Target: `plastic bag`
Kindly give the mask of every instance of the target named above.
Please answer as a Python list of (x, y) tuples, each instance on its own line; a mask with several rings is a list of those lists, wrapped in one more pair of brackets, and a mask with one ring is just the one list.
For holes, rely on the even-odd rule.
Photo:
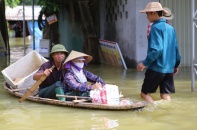
[(119, 90), (118, 86), (109, 84), (106, 84), (105, 86), (107, 97), (107, 104), (114, 105), (119, 105), (120, 103), (120, 99)]
[(92, 102), (94, 103), (107, 104), (107, 97), (105, 89), (101, 89), (103, 90), (91, 90), (90, 93), (90, 97), (92, 98)]
[(90, 97), (92, 98), (92, 102), (95, 103), (106, 104), (115, 105), (119, 105), (120, 101), (119, 95), (119, 91), (118, 86), (109, 84), (107, 84), (100, 90), (91, 90), (90, 93)]

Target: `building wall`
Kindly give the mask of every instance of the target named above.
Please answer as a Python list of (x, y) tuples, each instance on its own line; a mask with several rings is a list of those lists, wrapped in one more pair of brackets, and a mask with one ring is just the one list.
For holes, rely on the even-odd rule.
[(103, 39), (116, 42), (118, 43), (121, 51), (123, 55), (125, 61), (128, 67), (136, 67), (137, 63), (145, 58), (147, 50), (147, 38), (146, 36), (148, 21), (146, 18), (146, 14), (143, 14), (139, 13), (139, 10), (144, 9), (147, 3), (153, 0), (100, 0), (100, 38)]
[(60, 40), (60, 43), (64, 45), (69, 52), (71, 52), (71, 50), (74, 50), (82, 52), (83, 50), (83, 33), (81, 32), (81, 28), (79, 24), (73, 24), (73, 23), (70, 18), (70, 15), (69, 15), (67, 10), (63, 8), (63, 9), (60, 10), (63, 12), (60, 12), (59, 23)]
[[(148, 21), (145, 14), (139, 13), (139, 10), (144, 9), (148, 2), (154, 1), (156, 0), (100, 0), (100, 39), (103, 39), (116, 42), (118, 43), (121, 51), (128, 67), (136, 67), (137, 63), (145, 58), (147, 49), (147, 40), (146, 36)], [(181, 66), (190, 66), (191, 62), (191, 58), (192, 42), (191, 38), (192, 26), (191, 0), (159, 0), (162, 5), (170, 8), (176, 17), (171, 21), (172, 26), (176, 29), (179, 45), (180, 52), (182, 57)], [(78, 25), (73, 28), (72, 23), (69, 19), (69, 15), (66, 14), (66, 10), (62, 10), (61, 15), (59, 20), (60, 28), (60, 39), (61, 43), (65, 45), (65, 46), (69, 51), (74, 50), (82, 51), (83, 45), (83, 35), (80, 31), (80, 25)], [(194, 49), (197, 50), (197, 45)], [(197, 8), (197, 1), (196, 3), (195, 3)]]
[[(148, 2), (154, 1), (156, 0), (100, 0), (100, 38), (103, 39), (113, 41), (118, 43), (122, 52), (124, 58), (128, 67), (135, 67), (137, 63), (145, 58), (147, 49), (147, 44), (146, 33), (147, 29), (148, 21), (145, 14), (139, 13), (139, 10), (144, 9)], [(191, 5), (191, 0), (157, 0), (164, 6), (162, 7), (167, 7), (171, 9), (175, 16), (175, 17), (171, 22), (172, 26), (176, 29), (179, 45), (179, 49), (182, 57), (181, 66), (190, 66), (191, 64), (192, 37), (192, 16)], [(195, 7), (197, 10), (197, 1), (195, 1)], [(195, 35), (197, 42), (197, 32)], [(197, 50), (197, 46), (195, 46), (195, 50)], [(195, 60), (197, 62), (197, 55)], [(120, 17), (122, 13), (122, 18)], [(127, 13), (127, 18), (126, 16)]]

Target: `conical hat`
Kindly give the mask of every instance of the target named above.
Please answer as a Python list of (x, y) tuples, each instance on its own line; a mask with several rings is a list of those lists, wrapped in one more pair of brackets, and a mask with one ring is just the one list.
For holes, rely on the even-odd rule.
[(92, 60), (92, 56), (85, 54), (77, 51), (73, 51), (73, 49), (71, 52), (64, 63), (64, 64), (72, 60), (80, 57), (84, 57), (84, 58), (86, 62), (87, 63), (88, 63)]

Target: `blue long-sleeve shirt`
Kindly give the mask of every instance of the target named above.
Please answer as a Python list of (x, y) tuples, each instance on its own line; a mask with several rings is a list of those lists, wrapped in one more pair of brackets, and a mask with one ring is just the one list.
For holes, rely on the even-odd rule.
[(162, 18), (153, 23), (148, 39), (148, 45), (147, 56), (145, 60), (142, 63), (150, 69), (161, 73), (172, 73), (174, 72), (174, 68), (176, 68), (178, 67), (180, 63), (181, 57), (179, 53), (177, 40), (176, 35), (176, 33), (174, 29), (171, 25), (167, 24), (165, 19)]

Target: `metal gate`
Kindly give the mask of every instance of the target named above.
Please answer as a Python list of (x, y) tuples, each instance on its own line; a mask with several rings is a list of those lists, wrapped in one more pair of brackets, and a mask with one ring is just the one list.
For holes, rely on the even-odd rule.
[(191, 79), (192, 77), (191, 82), (192, 82), (191, 85), (191, 91), (194, 92), (195, 90), (195, 78), (197, 74), (197, 65), (195, 59), (195, 54), (196, 56), (195, 49), (195, 41), (196, 43), (195, 38), (195, 31), (197, 27), (196, 21), (197, 19), (197, 10), (195, 6), (195, 0), (192, 0), (191, 4), (192, 8), (192, 12), (191, 10), (192, 16), (192, 25), (191, 23), (192, 27), (192, 51), (190, 52), (192, 52), (191, 56), (192, 54), (191, 67)]

